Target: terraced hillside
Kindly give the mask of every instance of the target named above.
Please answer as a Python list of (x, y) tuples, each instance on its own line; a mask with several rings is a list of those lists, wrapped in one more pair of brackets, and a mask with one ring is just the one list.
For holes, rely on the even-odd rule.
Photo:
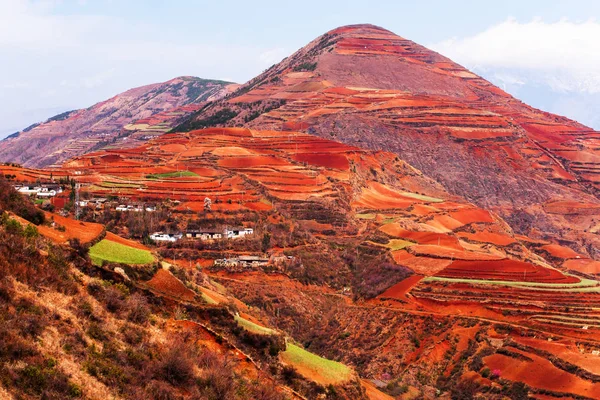
[(227, 126), (241, 125), (259, 129), (302, 131), (365, 148), (391, 151), (440, 183), (450, 192), (500, 214), (520, 233), (536, 236), (541, 233), (591, 257), (596, 257), (598, 205), (598, 133), (576, 122), (532, 108), (443, 56), (381, 28), (369, 25), (357, 25), (333, 29), (241, 87), (233, 94), (208, 106), (178, 128), (183, 131), (208, 125)]
[(68, 159), (109, 145), (128, 146), (131, 142), (136, 143), (165, 132), (178, 123), (180, 119), (201, 108), (203, 103), (220, 98), (237, 86), (223, 81), (208, 80), (192, 77), (179, 77), (163, 83), (154, 84), (132, 89), (85, 109), (71, 111), (53, 117), (42, 123), (35, 124), (0, 141), (0, 162), (12, 162), (34, 167), (58, 166)]
[[(114, 196), (124, 201), (164, 204), (171, 213), (169, 217), (182, 230), (191, 224), (234, 224), (255, 227), (255, 237), (238, 241), (205, 243), (193, 239), (155, 249), (168, 262), (193, 272), (198, 264), (216, 286), (200, 291), (210, 304), (224, 301), (215, 287), (243, 302), (259, 320), (243, 315), (240, 324), (255, 330), (278, 329), (311, 352), (354, 368), (359, 376), (392, 395), (433, 396), (437, 390), (451, 394), (470, 391), (492, 398), (523, 392), (545, 399), (569, 395), (595, 399), (600, 371), (596, 369), (600, 347), (598, 301), (600, 286), (596, 261), (558, 244), (517, 234), (497, 214), (482, 209), (454, 195), (392, 153), (371, 151), (294, 131), (260, 131), (241, 128), (214, 128), (166, 135), (133, 149), (111, 149), (75, 158), (53, 172), (55, 177), (75, 176), (91, 196)], [(266, 268), (230, 269), (213, 265), (213, 260), (240, 255), (260, 255), (264, 252), (289, 254), (293, 261)], [(2, 172), (35, 181), (35, 171), (6, 166)], [(315, 376), (315, 362), (307, 360), (309, 371), (302, 366), (296, 370), (322, 383), (331, 378)], [(114, 225), (113, 230), (131, 235), (131, 218)], [(179, 297), (193, 296), (189, 287), (173, 286)], [(154, 288), (172, 287), (159, 276), (151, 284)], [(110, 212), (89, 214), (90, 221), (108, 218)], [(206, 196), (212, 200), (211, 211), (203, 209)], [(37, 172), (47, 179), (48, 171)]]

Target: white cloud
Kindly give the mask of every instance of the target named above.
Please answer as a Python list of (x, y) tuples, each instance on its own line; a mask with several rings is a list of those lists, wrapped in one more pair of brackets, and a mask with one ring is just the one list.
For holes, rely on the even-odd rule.
[[(511, 18), (470, 37), (450, 39), (427, 46), (475, 71), (488, 69), (535, 72), (539, 75), (537, 79), (544, 82), (554, 90), (562, 92), (567, 91), (577, 92), (600, 93), (600, 23), (594, 20), (579, 22), (573, 22), (565, 19), (552, 23), (537, 19), (524, 23)], [(504, 72), (505, 77), (515, 84), (523, 80), (518, 76)]]

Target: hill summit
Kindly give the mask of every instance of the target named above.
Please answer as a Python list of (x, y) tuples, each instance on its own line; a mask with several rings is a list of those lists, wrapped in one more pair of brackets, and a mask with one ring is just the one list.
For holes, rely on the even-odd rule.
[[(600, 244), (590, 230), (595, 230), (595, 223), (586, 210), (598, 208), (599, 171), (600, 154), (595, 145), (600, 133), (574, 121), (530, 107), (465, 68), (429, 49), (373, 25), (352, 25), (331, 30), (240, 87), (237, 91), (194, 114), (176, 129), (182, 131), (213, 126), (244, 126), (257, 129), (302, 131), (364, 148), (392, 151), (455, 194), (499, 213), (521, 234), (539, 231), (568, 242), (580, 251), (595, 253), (590, 243)], [(570, 223), (569, 214), (584, 215), (582, 225)]]

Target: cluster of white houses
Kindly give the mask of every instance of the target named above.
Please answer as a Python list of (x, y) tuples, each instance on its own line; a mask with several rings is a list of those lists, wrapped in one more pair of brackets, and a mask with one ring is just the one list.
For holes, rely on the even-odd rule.
[(52, 185), (45, 184), (41, 185), (29, 186), (23, 185), (24, 186), (19, 185), (14, 187), (18, 192), (22, 194), (31, 196), (35, 196), (39, 198), (47, 198), (54, 197), (63, 191), (61, 185)]
[(270, 266), (277, 267), (294, 260), (294, 256), (288, 256), (281, 254), (272, 254), (268, 257), (264, 257), (253, 255), (237, 255), (231, 258), (215, 259), (213, 263), (217, 267), (226, 268), (232, 270), (237, 270), (251, 268), (256, 268)]
[(120, 205), (115, 208), (116, 211), (127, 212), (140, 212), (144, 211), (148, 212), (152, 212), (156, 211), (156, 207), (154, 206), (132, 205)]
[(193, 238), (203, 240), (234, 239), (240, 238), (254, 234), (253, 228), (241, 227), (234, 227), (232, 228), (226, 228), (223, 230), (189, 230), (183, 234), (180, 233), (176, 234), (172, 234), (161, 232), (153, 233), (150, 237), (152, 240), (160, 242), (174, 242), (184, 237), (192, 239)]

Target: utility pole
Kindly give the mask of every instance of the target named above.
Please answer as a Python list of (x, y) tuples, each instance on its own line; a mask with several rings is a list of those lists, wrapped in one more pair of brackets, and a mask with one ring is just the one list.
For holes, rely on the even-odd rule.
[(75, 206), (76, 204), (75, 211), (75, 219), (78, 220), (79, 220), (80, 212), (80, 183), (76, 183), (75, 188), (76, 193), (75, 194)]

